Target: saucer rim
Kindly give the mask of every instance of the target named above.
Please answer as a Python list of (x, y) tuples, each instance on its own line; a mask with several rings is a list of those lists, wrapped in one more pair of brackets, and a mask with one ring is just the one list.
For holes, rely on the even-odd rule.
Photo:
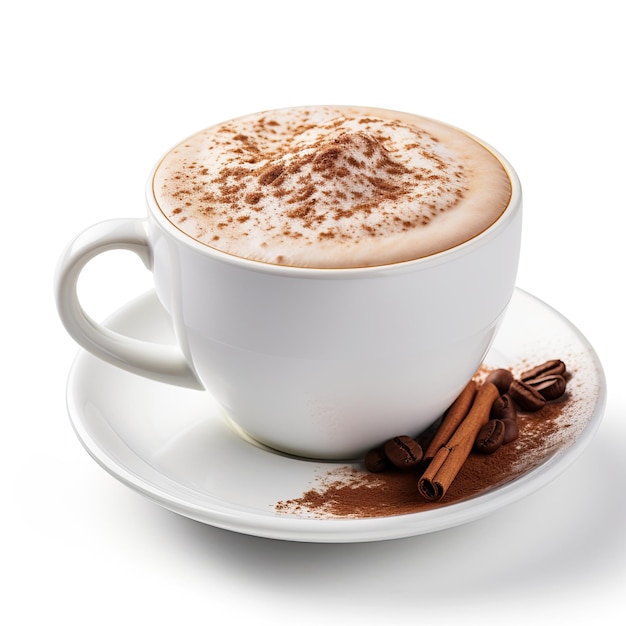
[[(209, 494), (203, 494), (203, 499), (196, 493), (153, 468), (143, 458), (135, 455), (146, 467), (146, 472), (141, 475), (125, 466), (93, 438), (83, 423), (82, 412), (76, 401), (75, 381), (81, 368), (94, 357), (81, 348), (76, 355), (71, 367), (66, 388), (66, 403), (71, 425), (77, 437), (90, 456), (107, 472), (126, 486), (166, 509), (199, 522), (227, 530), (266, 538), (305, 542), (337, 543), (368, 542), (402, 538), (430, 533), (475, 521), (524, 498), (547, 485), (560, 475), (577, 459), (593, 438), (601, 423), (606, 405), (606, 380), (601, 363), (593, 347), (583, 334), (564, 316), (551, 306), (526, 291), (516, 287), (514, 292), (517, 297), (527, 298), (549, 314), (558, 316), (579, 340), (592, 361), (598, 377), (597, 397), (588, 421), (573, 443), (549, 457), (538, 466), (524, 473), (507, 483), (468, 499), (430, 510), (380, 517), (344, 518), (309, 518), (264, 512), (219, 500)], [(157, 303), (154, 288), (125, 304), (106, 319), (106, 325), (142, 306), (150, 306), (150, 299)], [(176, 486), (176, 493), (165, 486), (164, 482), (173, 482)], [(151, 471), (157, 474), (161, 481), (151, 480), (148, 475)], [(294, 457), (294, 462), (311, 462), (305, 459), (300, 460)], [(180, 492), (188, 492), (186, 497), (181, 497)], [(215, 501), (206, 506), (211, 497)]]

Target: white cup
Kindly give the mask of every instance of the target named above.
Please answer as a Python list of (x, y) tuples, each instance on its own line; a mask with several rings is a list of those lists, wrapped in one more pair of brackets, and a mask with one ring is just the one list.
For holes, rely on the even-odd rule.
[[(384, 266), (349, 269), (313, 269), (273, 265), (244, 259), (212, 249), (181, 232), (163, 216), (152, 193), (152, 176), (147, 187), (147, 218), (114, 220), (91, 226), (70, 243), (58, 264), (55, 284), (58, 312), (70, 335), (85, 349), (108, 362), (135, 373), (166, 383), (208, 390), (232, 420), (251, 437), (275, 449), (300, 456), (331, 459), (354, 458), (395, 435), (420, 433), (444, 412), (477, 369), (491, 345), (514, 288), (521, 238), (522, 197), (518, 177), (503, 157), (489, 147), (506, 169), (512, 184), (511, 200), (501, 217), (483, 233), (456, 247), (421, 259)], [(140, 256), (153, 274), (157, 296), (172, 319), (178, 345), (159, 345), (124, 336), (95, 322), (82, 309), (75, 290), (82, 267), (94, 256), (114, 248), (131, 250)]]

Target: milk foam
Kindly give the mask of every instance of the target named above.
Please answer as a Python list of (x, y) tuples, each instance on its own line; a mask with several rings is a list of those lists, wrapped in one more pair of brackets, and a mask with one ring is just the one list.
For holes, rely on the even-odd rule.
[(336, 268), (381, 265), (423, 257), (453, 247), (481, 233), (499, 217), (510, 199), (511, 183), (503, 167), (490, 151), (462, 132), (432, 120), (411, 115), (377, 109), (342, 107), (300, 107), (259, 113), (229, 121), (196, 134), (169, 152), (158, 166), (154, 179), (154, 193), (158, 206), (175, 226), (200, 242), (237, 256), (270, 263), (307, 267)]

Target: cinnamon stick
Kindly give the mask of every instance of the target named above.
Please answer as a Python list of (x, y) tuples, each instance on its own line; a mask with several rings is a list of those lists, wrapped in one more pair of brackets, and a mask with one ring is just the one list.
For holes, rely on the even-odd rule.
[(418, 490), (424, 498), (431, 501), (443, 498), (448, 489), (458, 474), (470, 453), (478, 433), (483, 425), (488, 421), (492, 404), (500, 394), (496, 386), (491, 383), (484, 383), (477, 391), (470, 410), (458, 426), (449, 440), (438, 449), (418, 483)]
[(451, 406), (448, 409), (432, 440), (425, 451), (423, 459), (426, 462), (430, 461), (435, 455), (438, 450), (448, 442), (453, 434), (470, 410), (476, 394), (477, 386), (475, 380), (470, 380)]

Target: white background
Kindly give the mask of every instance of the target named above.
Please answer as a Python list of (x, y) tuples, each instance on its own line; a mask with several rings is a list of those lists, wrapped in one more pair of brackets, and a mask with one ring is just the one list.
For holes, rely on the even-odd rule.
[[(7, 624), (45, 624), (59, 617), (64, 624), (321, 623), (522, 624), (592, 619), (594, 624), (623, 624), (626, 617), (626, 400), (623, 391), (625, 158), (624, 23), (619, 2), (422, 2), (370, 1), (248, 2), (57, 2), (4, 3), (0, 12), (1, 124), (2, 424), (0, 444), (2, 593), (0, 621)], [(152, 165), (172, 145), (201, 128), (235, 116), (267, 108), (311, 104), (365, 104), (420, 113), (458, 125), (497, 147), (516, 167), (525, 191), (525, 228), (518, 285), (564, 313), (588, 338), (603, 362), (609, 386), (608, 409), (597, 437), (573, 466), (543, 490), (480, 521), (431, 535), (379, 543), (339, 545), (294, 544), (229, 533), (176, 516), (120, 485), (91, 460), (74, 435), (65, 411), (65, 381), (77, 348), (57, 319), (52, 292), (53, 268), (66, 242), (85, 226), (110, 217), (142, 216), (144, 185)], [(100, 257), (87, 268), (80, 287), (84, 306), (100, 319), (151, 286), (151, 276), (134, 256), (119, 252)]]

